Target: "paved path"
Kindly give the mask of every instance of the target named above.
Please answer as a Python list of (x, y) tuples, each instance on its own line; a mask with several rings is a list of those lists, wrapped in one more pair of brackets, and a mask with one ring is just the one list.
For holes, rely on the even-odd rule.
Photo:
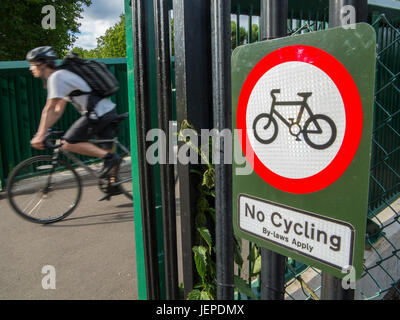
[[(1, 217), (0, 232), (0, 299), (137, 299), (137, 289), (133, 213), (132, 203), (123, 195), (116, 196), (110, 201), (97, 202), (102, 193), (94, 185), (88, 185), (83, 188), (82, 198), (78, 207), (69, 217), (62, 221), (51, 225), (41, 225), (28, 222), (16, 215), (10, 208), (3, 194), (0, 194), (0, 213)], [(56, 275), (56, 289), (43, 290), (42, 285), (43, 274), (41, 269), (46, 265), (51, 265), (55, 267)]]

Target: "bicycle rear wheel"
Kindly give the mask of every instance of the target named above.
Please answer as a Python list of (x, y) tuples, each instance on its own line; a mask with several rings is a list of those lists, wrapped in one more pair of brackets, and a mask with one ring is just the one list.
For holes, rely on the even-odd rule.
[(120, 186), (119, 184), (120, 189), (123, 193), (128, 199), (133, 200), (133, 191), (132, 178), (131, 163), (131, 159), (130, 155), (124, 157), (120, 165), (119, 170), (117, 176), (117, 182), (121, 182)]
[(7, 183), (7, 196), (11, 206), (19, 216), (32, 222), (44, 224), (55, 222), (63, 219), (73, 212), (80, 200), (82, 190), (81, 181), (75, 170), (68, 164), (60, 159), (56, 160), (52, 160), (52, 156), (43, 155), (30, 158), (19, 164), (12, 172)]

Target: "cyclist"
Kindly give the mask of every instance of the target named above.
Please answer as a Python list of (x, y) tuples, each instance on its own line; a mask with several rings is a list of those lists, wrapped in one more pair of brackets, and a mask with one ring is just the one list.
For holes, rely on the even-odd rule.
[(112, 127), (109, 123), (117, 117), (116, 108), (115, 104), (107, 98), (100, 100), (96, 105), (94, 109), (97, 118), (94, 122), (86, 116), (88, 99), (88, 94), (70, 97), (71, 93), (76, 90), (79, 90), (86, 93), (91, 91), (90, 87), (81, 77), (74, 73), (63, 69), (58, 70), (55, 64), (57, 57), (55, 52), (51, 46), (44, 46), (33, 49), (27, 53), (26, 59), (30, 64), (30, 70), (35, 78), (43, 78), (45, 87), (47, 90), (47, 98), (46, 103), (42, 111), (40, 122), (37, 132), (30, 142), (33, 148), (41, 150), (45, 148), (43, 143), (45, 139), (47, 131), (51, 127), (57, 122), (64, 112), (67, 101), (70, 101), (82, 115), (66, 132), (62, 138), (62, 148), (69, 151), (83, 155), (95, 157), (104, 159), (104, 164), (101, 170), (101, 178), (105, 177), (113, 168), (117, 168), (121, 161), (121, 157), (117, 154), (111, 152), (111, 144), (103, 144), (101, 148), (87, 141), (94, 135), (100, 139), (113, 139)]

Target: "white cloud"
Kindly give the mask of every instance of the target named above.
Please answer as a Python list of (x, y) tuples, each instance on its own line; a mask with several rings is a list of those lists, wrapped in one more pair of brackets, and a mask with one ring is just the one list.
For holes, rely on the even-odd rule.
[(73, 46), (76, 47), (81, 47), (89, 50), (95, 48), (97, 45), (97, 38), (105, 34), (105, 31), (119, 21), (119, 17), (124, 11), (124, 0), (93, 0), (91, 6), (85, 7), (82, 13), (82, 19), (77, 20), (81, 25), (79, 29), (80, 33), (76, 34), (77, 38)]

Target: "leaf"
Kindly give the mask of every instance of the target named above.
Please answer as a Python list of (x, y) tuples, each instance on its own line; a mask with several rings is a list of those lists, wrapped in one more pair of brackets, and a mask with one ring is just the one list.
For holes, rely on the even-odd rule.
[(210, 293), (206, 291), (202, 290), (204, 291), (201, 291), (200, 298), (200, 300), (211, 300), (212, 298), (211, 296), (210, 298)]
[(248, 261), (249, 259), (249, 261), (254, 263), (256, 259), (259, 255), (258, 247), (254, 244), (253, 245), (250, 250), (249, 254), (247, 258)]
[(234, 262), (241, 268), (243, 264), (243, 260), (241, 252), (241, 239), (235, 236), (234, 239)]
[(199, 213), (203, 213), (204, 212), (209, 208), (209, 204), (207, 199), (204, 197), (200, 197), (197, 202), (197, 210)]
[(194, 258), (196, 266), (197, 271), (201, 278), (202, 278), (202, 282), (204, 283), (206, 270), (207, 264), (207, 254), (206, 256), (207, 249), (203, 246), (194, 246), (192, 249), (194, 253)]
[(196, 289), (192, 291), (188, 294), (187, 299), (188, 300), (200, 300), (201, 295), (201, 291), (197, 289)]
[(204, 240), (205, 240), (209, 247), (209, 252), (211, 255), (212, 244), (212, 240), (210, 232), (207, 228), (203, 227), (197, 229), (200, 234)]
[(259, 255), (256, 259), (254, 264), (253, 265), (252, 272), (252, 276), (258, 275), (261, 271), (261, 255)]
[(193, 129), (194, 131), (194, 126), (190, 124), (188, 120), (186, 120), (186, 119), (182, 121), (181, 124), (180, 130), (183, 131), (181, 130), (189, 129)]
[(209, 189), (210, 189), (214, 188), (215, 184), (215, 169), (213, 168), (209, 168), (204, 172), (203, 177), (202, 185), (205, 186)]
[(234, 282), (235, 286), (240, 293), (245, 295), (252, 299), (257, 299), (252, 291), (250, 286), (247, 284), (245, 280), (244, 280), (240, 277), (236, 275), (234, 275)]
[(196, 228), (200, 228), (206, 226), (207, 224), (207, 219), (206, 215), (202, 212), (200, 212), (196, 215), (195, 220), (195, 226)]

